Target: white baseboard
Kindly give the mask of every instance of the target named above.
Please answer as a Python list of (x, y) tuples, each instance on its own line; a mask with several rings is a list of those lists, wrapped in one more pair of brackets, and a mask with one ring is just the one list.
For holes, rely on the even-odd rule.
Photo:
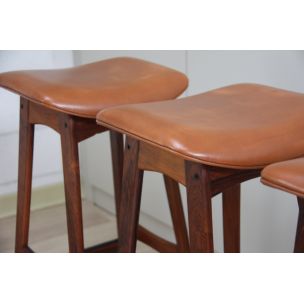
[[(46, 186), (33, 188), (32, 193), (31, 210), (36, 210), (65, 203), (63, 183), (55, 184)], [(16, 211), (17, 193), (13, 193), (9, 194), (0, 196), (0, 218), (16, 215)]]
[[(31, 210), (36, 210), (65, 203), (63, 184), (55, 184), (47, 186), (34, 188), (33, 187), (31, 205)], [(140, 218), (140, 223), (146, 228), (164, 238), (171, 241), (175, 241), (173, 230), (171, 225), (163, 222), (141, 211)], [(111, 214), (115, 214), (115, 206), (114, 197), (97, 187), (93, 186), (92, 189), (92, 203), (103, 209)], [(16, 208), (17, 194), (13, 193), (8, 195), (0, 196), (0, 218), (16, 215)]]

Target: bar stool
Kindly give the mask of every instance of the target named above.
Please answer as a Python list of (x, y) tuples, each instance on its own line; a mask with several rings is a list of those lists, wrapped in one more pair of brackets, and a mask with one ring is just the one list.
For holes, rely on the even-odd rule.
[(211, 198), (218, 193), (223, 192), (224, 252), (238, 252), (240, 248), (240, 207), (239, 196), (241, 183), (259, 176), (262, 168), (271, 163), (296, 157), (304, 153), (303, 121), (304, 95), (265, 86), (252, 84), (237, 84), (194, 96), (172, 101), (123, 106), (102, 110), (97, 116), (98, 123), (110, 129), (127, 135), (124, 166), (121, 211), (124, 216), (119, 218), (120, 252), (134, 252), (136, 247), (136, 234), (138, 222), (142, 176), (144, 170), (160, 172), (169, 176), (178, 182), (186, 186), (188, 207), (190, 248), (191, 252), (214, 252), (213, 242)]
[(267, 166), (262, 172), (261, 182), (266, 185), (295, 195), (297, 196), (299, 211), (297, 226), (294, 249), (294, 252), (299, 253), (304, 253), (304, 158), (299, 158), (292, 160), (281, 162)]
[[(72, 68), (59, 70), (45, 70), (9, 72), (0, 74), (0, 86), (21, 96), (20, 103), (19, 171), (18, 176), (18, 192), (15, 252), (33, 252), (28, 244), (29, 234), (30, 210), (34, 132), (34, 125), (39, 124), (45, 125), (60, 133), (61, 139), (67, 217), (69, 248), (69, 252), (111, 252), (117, 250), (117, 239), (91, 248), (84, 249), (78, 147), (78, 143), (94, 135), (109, 130), (96, 124), (96, 115), (99, 110), (113, 106), (130, 103), (139, 103), (176, 98), (186, 89), (188, 81), (185, 75), (169, 68), (141, 60), (130, 58), (116, 58)], [(178, 186), (170, 177), (164, 176), (177, 241), (177, 245), (165, 241), (144, 228), (139, 229), (138, 238), (159, 250), (170, 251), (176, 251), (187, 250), (188, 246), (187, 234)], [(112, 130), (110, 133), (116, 208), (118, 215), (121, 190), (121, 184), (123, 164), (123, 139), (122, 135)]]

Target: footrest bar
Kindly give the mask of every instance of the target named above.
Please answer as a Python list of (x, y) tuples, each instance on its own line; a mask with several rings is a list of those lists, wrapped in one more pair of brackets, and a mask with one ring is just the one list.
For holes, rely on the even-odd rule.
[(27, 246), (22, 249), (23, 250), (17, 253), (34, 253), (34, 251), (28, 246)]
[(96, 245), (85, 249), (84, 252), (87, 253), (113, 253), (118, 251), (118, 239), (114, 239), (116, 240), (111, 240), (111, 241)]
[[(177, 245), (164, 239), (151, 232), (145, 228), (139, 225), (138, 232), (138, 240), (144, 243), (159, 252), (166, 253), (172, 253), (177, 252)], [(91, 247), (85, 248), (84, 253), (114, 253), (118, 251), (118, 238), (104, 243), (95, 245)], [(19, 253), (35, 253), (28, 245)]]
[(138, 230), (138, 235), (137, 233), (138, 240), (146, 244), (159, 252), (166, 253), (173, 253), (177, 252), (177, 245), (164, 239), (151, 232), (145, 228), (139, 225)]

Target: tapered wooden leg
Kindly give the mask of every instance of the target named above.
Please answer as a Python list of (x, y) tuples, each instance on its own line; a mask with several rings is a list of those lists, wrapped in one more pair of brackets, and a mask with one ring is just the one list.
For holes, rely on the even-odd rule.
[(174, 229), (177, 246), (177, 252), (190, 252), (189, 244), (187, 228), (185, 219), (184, 214), (180, 192), (179, 185), (176, 181), (169, 177), (164, 174), (164, 180), (168, 199), (170, 211)]
[(30, 214), (31, 193), (32, 181), (33, 150), (34, 138), (34, 125), (29, 123), (29, 111), (30, 103), (21, 97), (20, 104), (20, 118), (19, 141), (19, 158), (18, 181), (17, 208), (16, 233), (15, 244), (15, 252), (27, 252), (29, 234)]
[(135, 252), (136, 248), (137, 232), (139, 216), (141, 193), (142, 189), (143, 171), (138, 168), (138, 164), (139, 142), (127, 136), (126, 140), (126, 144), (124, 156), (124, 163), (123, 176), (119, 221), (119, 252)]
[(117, 220), (118, 222), (119, 211), (119, 207), (121, 195), (122, 180), (123, 170), (123, 160), (124, 154), (123, 139), (123, 135), (117, 132), (113, 131), (110, 130), (110, 139), (111, 147), (112, 161), (113, 179), (115, 196), (115, 200), (116, 212)]
[(298, 196), (298, 201), (299, 211), (297, 227), (295, 243), (294, 250), (295, 253), (303, 253), (304, 251), (304, 199), (299, 197)]
[(190, 248), (191, 252), (214, 252), (213, 243), (212, 215), (211, 196), (211, 183), (209, 179), (209, 175), (207, 170), (203, 165), (188, 161), (185, 161), (186, 184), (187, 192), (189, 226)]
[(83, 226), (81, 194), (79, 165), (78, 144), (76, 138), (75, 127), (75, 123), (72, 116), (66, 115), (62, 115), (61, 124), (61, 138), (62, 154), (64, 178), (65, 193), (67, 217), (69, 248), (69, 252), (84, 252)]
[(223, 192), (223, 219), (224, 241), (224, 251), (228, 253), (240, 253), (240, 188), (241, 190), (240, 183), (236, 185), (231, 187), (227, 189)]

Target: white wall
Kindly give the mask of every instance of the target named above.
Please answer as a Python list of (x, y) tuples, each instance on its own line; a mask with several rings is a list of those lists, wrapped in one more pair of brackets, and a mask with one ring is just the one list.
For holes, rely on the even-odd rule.
[[(304, 92), (304, 52), (298, 51), (181, 51), (77, 51), (73, 52), (69, 51), (0, 51), (0, 72), (17, 69), (52, 68), (69, 66), (73, 65), (73, 54), (76, 64), (79, 64), (121, 55), (133, 56), (160, 63), (177, 69), (186, 73), (190, 79), (190, 86), (186, 94), (191, 95), (224, 85), (239, 82), (258, 82), (297, 91)], [(291, 195), (268, 188), (260, 184), (259, 179), (244, 184), (242, 188), (242, 251), (249, 252), (291, 252), (293, 244), (297, 213), (296, 199)], [(110, 210), (114, 210), (112, 177), (108, 134), (103, 134), (90, 139), (80, 144), (82, 182), (84, 186), (84, 194), (90, 200)], [(9, 193), (16, 191), (18, 152), (18, 137), (19, 101), (18, 96), (0, 88), (0, 166), (1, 170), (0, 179), (0, 196)], [(39, 126), (36, 131), (34, 162), (34, 186), (45, 185), (62, 182), (61, 161), (61, 155), (59, 137), (55, 132), (45, 127)], [(171, 231), (165, 228), (170, 224), (170, 220), (162, 178), (158, 173), (146, 173), (144, 183), (141, 221), (157, 232), (169, 238), (173, 237)], [(213, 204), (214, 220), (215, 246), (218, 251), (222, 251), (222, 234), (220, 197), (216, 197)]]
[[(238, 82), (257, 82), (297, 91), (304, 92), (304, 52), (296, 51), (161, 51), (74, 51), (76, 64), (84, 63), (115, 56), (125, 55), (134, 56), (161, 63), (187, 73), (190, 80), (190, 85), (187, 94), (194, 94), (218, 87)], [(295, 198), (288, 194), (270, 189), (264, 186), (257, 179), (243, 184), (242, 191), (242, 252), (291, 252), (293, 245), (297, 213), (297, 207)], [(83, 181), (86, 181), (86, 193), (90, 199), (103, 206), (113, 210), (112, 197), (113, 193), (109, 142), (106, 134), (91, 139), (82, 146)], [(155, 173), (147, 173), (144, 182), (142, 220), (156, 231), (172, 238), (171, 234), (161, 224), (157, 225), (152, 219), (157, 219), (162, 223), (171, 225), (161, 176)], [(214, 199), (213, 209), (214, 213), (215, 250), (222, 251), (222, 233), (220, 196)], [(185, 191), (183, 195), (185, 200)]]
[[(0, 88), (0, 156), (0, 166), (1, 170), (0, 179), (0, 195), (12, 193), (16, 191), (17, 183), (18, 147), (19, 100), (17, 95)], [(52, 184), (62, 182), (61, 163), (61, 154), (59, 138), (58, 134), (46, 127), (36, 126), (34, 156), (33, 187), (38, 186)], [(36, 69), (68, 67), (74, 64), (72, 51), (0, 51), (0, 72), (25, 69)]]
[[(239, 82), (253, 82), (265, 84), (296, 91), (304, 93), (304, 51), (190, 51), (188, 54), (188, 67), (190, 82), (189, 94), (194, 94), (221, 86)], [(246, 183), (242, 187), (242, 250), (251, 252), (255, 251), (262, 252), (288, 252), (292, 251), (297, 217), (297, 205), (295, 197), (291, 195), (265, 187), (257, 179)], [(220, 217), (217, 217), (215, 228), (220, 226)]]
[[(110, 148), (108, 134), (106, 133), (94, 137), (82, 143), (80, 151), (81, 165), (83, 192), (87, 199), (94, 202), (107, 209), (114, 211), (113, 196), (113, 191)], [(155, 223), (151, 218), (160, 220), (162, 222), (166, 223), (170, 222), (169, 212), (167, 206), (164, 202), (166, 199), (162, 178), (159, 174), (147, 172), (144, 177), (143, 196), (141, 219), (145, 224), (156, 232), (162, 233), (167, 237), (172, 237), (171, 231), (165, 231), (159, 223)], [(186, 51), (74, 51), (76, 64), (86, 63), (115, 56), (132, 56), (160, 63), (185, 72), (186, 68)]]

